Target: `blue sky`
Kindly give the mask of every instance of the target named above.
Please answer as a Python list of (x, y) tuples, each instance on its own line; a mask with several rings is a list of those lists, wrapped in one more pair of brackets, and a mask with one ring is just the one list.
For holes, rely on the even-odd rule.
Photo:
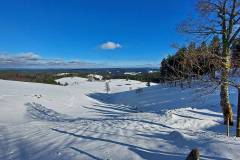
[[(184, 38), (176, 32), (176, 28), (179, 23), (193, 13), (194, 4), (194, 0), (174, 0), (170, 1), (164, 0), (4, 0), (0, 1), (0, 67), (21, 67), (42, 66), (48, 64), (54, 64), (54, 66), (78, 67), (107, 67), (112, 66), (129, 67), (137, 67), (142, 66), (147, 67), (158, 66), (162, 58), (173, 52), (170, 44), (175, 43), (184, 44)], [(72, 66), (68, 64), (75, 64)]]

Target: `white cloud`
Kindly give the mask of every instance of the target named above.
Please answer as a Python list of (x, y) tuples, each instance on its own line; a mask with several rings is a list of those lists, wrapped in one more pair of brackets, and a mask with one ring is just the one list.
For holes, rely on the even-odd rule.
[(39, 55), (32, 52), (25, 52), (27, 53), (13, 54), (1, 54), (0, 52), (0, 67), (3, 68), (20, 68), (27, 67), (46, 68), (87, 68), (96, 67), (99, 65), (96, 63), (88, 62), (77, 60), (71, 60), (55, 59), (51, 59), (43, 58)]
[(113, 42), (109, 41), (109, 42), (104, 43), (101, 45), (101, 49), (106, 50), (114, 50), (122, 47), (123, 46), (118, 43)]
[(17, 56), (18, 58), (31, 61), (36, 61), (41, 59), (41, 58), (38, 54), (31, 52), (25, 52), (27, 53), (22, 53)]

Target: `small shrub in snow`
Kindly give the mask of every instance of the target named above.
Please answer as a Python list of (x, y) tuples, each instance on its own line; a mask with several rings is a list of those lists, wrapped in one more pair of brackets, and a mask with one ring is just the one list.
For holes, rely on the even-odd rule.
[(200, 154), (198, 149), (193, 149), (189, 154), (187, 158), (185, 159), (188, 160), (199, 160), (200, 158)]
[(152, 86), (151, 85), (149, 81), (146, 83), (147, 88), (148, 87)]

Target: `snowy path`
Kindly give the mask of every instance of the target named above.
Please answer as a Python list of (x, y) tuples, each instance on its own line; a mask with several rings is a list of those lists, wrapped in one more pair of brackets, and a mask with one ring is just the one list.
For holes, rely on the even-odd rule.
[[(104, 94), (104, 82), (87, 82), (81, 78), (77, 86), (68, 86), (67, 87), (28, 83), (7, 81), (0, 80), (1, 95), (19, 95), (14, 98), (6, 97), (0, 99), (1, 115), (4, 119), (0, 117), (0, 160), (10, 159), (23, 160), (40, 160), (44, 159), (55, 160), (86, 160), (90, 159), (103, 160), (123, 160), (160, 159), (177, 160), (184, 159), (192, 148), (198, 147), (201, 152), (201, 159), (237, 159), (240, 155), (238, 152), (240, 146), (240, 142), (235, 137), (227, 138), (224, 134), (221, 124), (222, 118), (219, 112), (206, 109), (201, 104), (199, 108), (186, 107), (185, 103), (190, 99), (189, 94), (185, 93), (176, 95), (176, 90), (172, 89), (165, 93), (158, 92), (163, 89), (155, 86), (145, 89), (142, 95), (136, 95), (134, 91), (128, 92), (129, 87), (124, 80), (112, 80), (111, 85), (112, 93), (110, 97)], [(145, 86), (145, 84), (133, 81), (129, 81), (134, 89)], [(153, 108), (157, 106), (163, 105), (167, 107), (155, 109)], [(36, 98), (36, 95), (42, 95), (42, 98)], [(175, 107), (178, 103), (180, 107)], [(174, 100), (168, 97), (174, 97)]]

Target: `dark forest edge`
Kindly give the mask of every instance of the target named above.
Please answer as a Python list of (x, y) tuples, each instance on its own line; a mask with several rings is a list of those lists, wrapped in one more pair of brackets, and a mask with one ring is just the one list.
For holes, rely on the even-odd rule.
[[(106, 69), (101, 68), (99, 69), (4, 69), (0, 70), (0, 79), (6, 80), (10, 80), (28, 82), (51, 84), (58, 85), (58, 83), (54, 80), (66, 77), (81, 77), (86, 78), (90, 74), (96, 74), (104, 76), (104, 80), (111, 79), (123, 79), (136, 80), (144, 82), (150, 82), (159, 83), (160, 81), (160, 74), (159, 69), (153, 68), (104, 68)], [(136, 73), (136, 75), (129, 75), (124, 73)], [(58, 75), (62, 73), (69, 73), (65, 75)], [(154, 73), (149, 73), (149, 72), (153, 72)]]

